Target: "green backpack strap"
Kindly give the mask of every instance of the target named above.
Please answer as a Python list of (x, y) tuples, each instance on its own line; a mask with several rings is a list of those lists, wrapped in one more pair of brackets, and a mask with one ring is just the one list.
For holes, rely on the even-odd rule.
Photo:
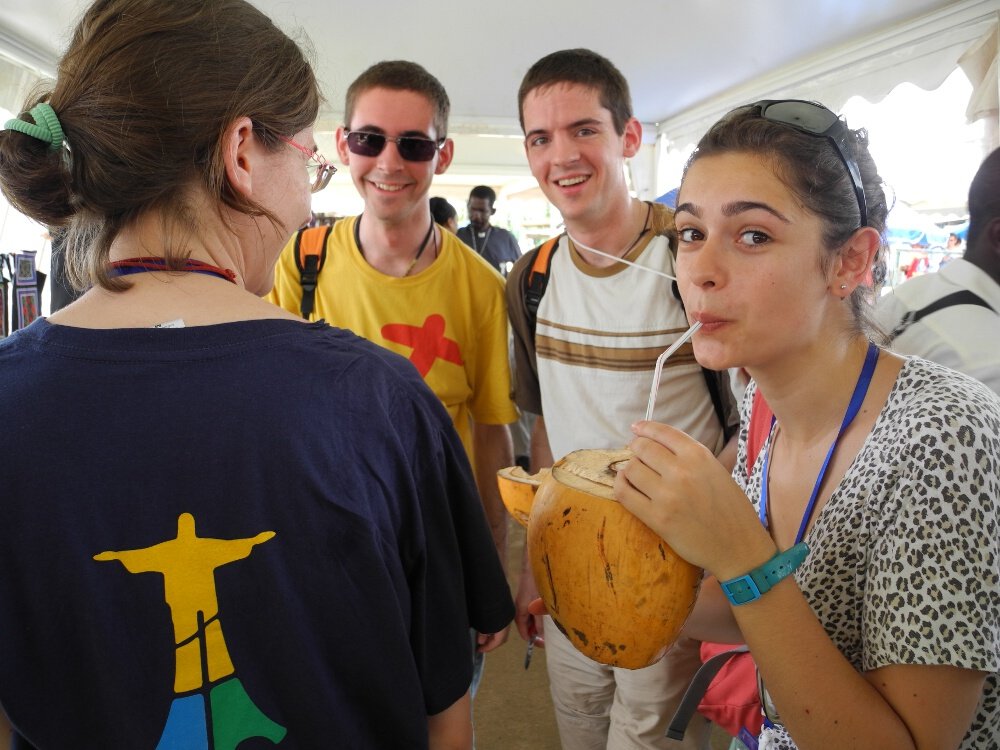
[(302, 317), (308, 320), (312, 314), (315, 304), (315, 296), (318, 280), (318, 275), (322, 268), (326, 258), (328, 238), (332, 230), (332, 226), (320, 226), (303, 230), (297, 233), (294, 243), (294, 255), (296, 266), (300, 274), (300, 284), (302, 291), (300, 310)]

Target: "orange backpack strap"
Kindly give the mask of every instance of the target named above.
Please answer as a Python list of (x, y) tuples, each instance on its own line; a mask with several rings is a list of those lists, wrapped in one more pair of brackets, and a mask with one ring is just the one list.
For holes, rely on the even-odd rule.
[(531, 268), (525, 277), (524, 298), (530, 329), (534, 332), (538, 308), (547, 286), (552, 260), (552, 256), (557, 248), (561, 235), (548, 240), (537, 249)]
[(303, 230), (297, 233), (294, 242), (294, 255), (296, 266), (300, 274), (300, 284), (302, 291), (300, 310), (303, 318), (309, 319), (314, 309), (315, 296), (318, 280), (318, 275), (325, 261), (327, 250), (327, 241), (333, 226), (320, 226)]

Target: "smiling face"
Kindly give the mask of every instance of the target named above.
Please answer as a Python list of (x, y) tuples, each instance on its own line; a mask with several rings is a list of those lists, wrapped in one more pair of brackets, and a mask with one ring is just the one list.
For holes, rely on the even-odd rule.
[(616, 219), (615, 213), (628, 199), (628, 189), (624, 173), (624, 160), (634, 155), (641, 144), (641, 125), (633, 118), (626, 122), (623, 135), (616, 132), (611, 112), (601, 105), (598, 90), (581, 85), (559, 83), (534, 89), (525, 97), (522, 109), (526, 152), (530, 168), (542, 191), (561, 213), (570, 232), (594, 231), (604, 222)]
[(713, 369), (756, 366), (796, 351), (807, 355), (810, 348), (849, 328), (849, 309), (840, 288), (841, 264), (837, 256), (824, 264), (823, 223), (819, 217), (802, 206), (775, 173), (769, 162), (751, 154), (735, 152), (699, 158), (689, 168), (680, 189), (675, 220), (679, 237), (677, 268), (679, 286), (689, 317), (704, 324), (695, 337), (695, 351), (700, 363)]
[[(429, 162), (406, 161), (400, 156), (396, 143), (388, 141), (380, 154), (370, 157), (357, 155), (348, 151), (345, 128), (339, 128), (337, 134), (338, 152), (343, 163), (349, 166), (354, 184), (364, 200), (366, 214), (388, 224), (396, 224), (418, 219), (426, 223), (428, 195), (434, 175), (444, 173), (451, 161), (453, 145), (449, 139)], [(409, 136), (435, 140), (441, 137), (434, 124), (435, 107), (424, 95), (412, 91), (371, 88), (360, 94), (355, 103), (348, 130), (365, 131), (394, 137)]]

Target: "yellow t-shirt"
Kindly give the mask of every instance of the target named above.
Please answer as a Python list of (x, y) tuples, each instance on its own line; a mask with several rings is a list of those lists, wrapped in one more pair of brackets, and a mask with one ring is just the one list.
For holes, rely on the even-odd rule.
[[(401, 278), (388, 276), (372, 268), (363, 258), (352, 236), (356, 216), (336, 222), (327, 243), (327, 256), (319, 275), (312, 317), (349, 330), (409, 359), (448, 411), (472, 461), (472, 420), (484, 424), (507, 424), (517, 419), (517, 411), (510, 398), (507, 321), (502, 278), (488, 263), (444, 229), (438, 256), (429, 267), (417, 274)], [(300, 277), (294, 260), (294, 236), (282, 253), (275, 271), (275, 285), (267, 299), (287, 310), (300, 315), (301, 292)]]

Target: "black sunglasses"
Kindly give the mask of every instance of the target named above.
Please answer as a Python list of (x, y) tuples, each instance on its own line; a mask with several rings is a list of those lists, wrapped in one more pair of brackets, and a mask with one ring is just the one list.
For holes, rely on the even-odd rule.
[(348, 148), (353, 153), (361, 156), (370, 157), (378, 156), (384, 149), (388, 141), (394, 142), (400, 155), (404, 160), (416, 162), (425, 162), (431, 160), (444, 143), (444, 138), (437, 141), (421, 137), (411, 136), (393, 137), (378, 133), (363, 131), (348, 131), (345, 136)]
[(801, 100), (761, 100), (750, 106), (759, 108), (761, 117), (770, 121), (789, 126), (804, 133), (828, 139), (835, 148), (851, 179), (860, 213), (861, 227), (868, 226), (866, 199), (858, 165), (851, 155), (847, 144), (851, 133), (846, 123), (833, 112), (818, 103)]

